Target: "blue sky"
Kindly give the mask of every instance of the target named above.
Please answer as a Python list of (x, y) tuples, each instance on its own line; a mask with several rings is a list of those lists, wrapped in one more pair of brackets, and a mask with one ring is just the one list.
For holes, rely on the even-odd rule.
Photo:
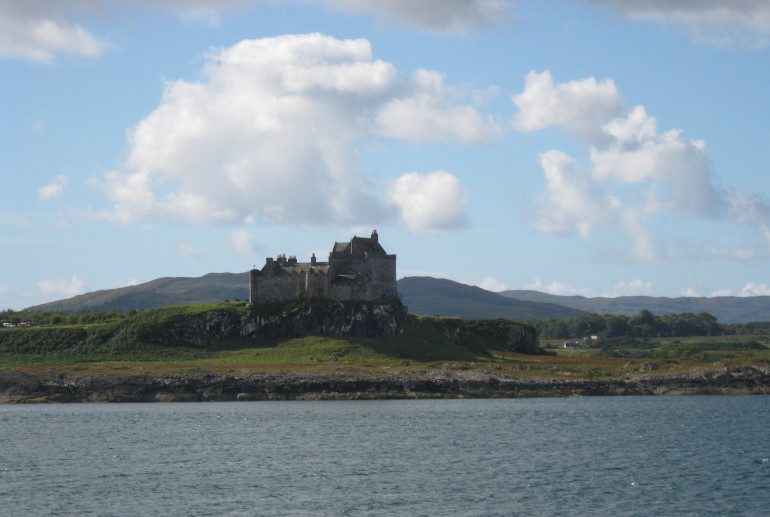
[(532, 289), (563, 295), (745, 296), (770, 294), (770, 144), (770, 6), (766, 1), (598, 0), (285, 0), (142, 0), (0, 1), (0, 308), (21, 308), (86, 292), (135, 284), (166, 276), (198, 276), (211, 272), (243, 272), (277, 254), (324, 257), (333, 243), (377, 229), (386, 251), (398, 254), (398, 276), (431, 275), (492, 289)]

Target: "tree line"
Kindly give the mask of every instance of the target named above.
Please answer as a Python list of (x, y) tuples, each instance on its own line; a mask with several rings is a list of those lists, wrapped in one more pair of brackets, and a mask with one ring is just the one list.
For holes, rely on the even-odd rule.
[(697, 314), (689, 313), (670, 314), (658, 316), (645, 309), (633, 316), (590, 313), (561, 320), (550, 318), (543, 320), (529, 320), (525, 322), (537, 330), (539, 339), (579, 339), (591, 336), (603, 338), (625, 337), (644, 338), (734, 335), (760, 335), (770, 333), (770, 322), (754, 322), (742, 324), (729, 324), (719, 323), (713, 315), (703, 312)]
[(35, 325), (53, 326), (68, 325), (83, 325), (105, 323), (123, 319), (137, 312), (135, 310), (127, 314), (115, 310), (109, 311), (102, 311), (94, 309), (77, 313), (72, 313), (52, 310), (40, 311), (25, 310), (17, 311), (8, 309), (0, 312), (0, 323), (8, 322), (16, 325), (22, 322), (29, 322)]
[[(540, 339), (580, 339), (594, 335), (600, 338), (614, 338), (619, 337), (646, 338), (734, 335), (759, 335), (770, 334), (770, 322), (753, 322), (741, 324), (729, 324), (719, 323), (713, 315), (703, 312), (697, 314), (689, 313), (670, 314), (658, 316), (645, 309), (635, 316), (589, 313), (562, 320), (552, 318), (527, 320), (525, 323), (535, 328)], [(134, 315), (138, 311), (132, 310), (125, 314), (116, 310), (104, 311), (92, 309), (78, 313), (71, 313), (60, 311), (34, 311), (26, 310), (16, 311), (8, 309), (0, 312), (0, 322), (9, 322), (15, 324), (26, 322), (46, 326), (98, 324), (117, 321)]]

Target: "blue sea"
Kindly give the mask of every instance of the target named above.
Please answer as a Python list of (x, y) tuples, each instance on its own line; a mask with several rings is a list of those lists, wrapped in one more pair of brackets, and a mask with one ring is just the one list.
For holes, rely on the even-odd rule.
[(770, 396), (714, 396), (654, 397), (650, 396), (543, 399), (108, 404), (34, 405), (0, 406), (0, 516), (104, 516), (401, 515), (405, 516), (592, 515), (732, 515), (763, 516), (770, 514)]

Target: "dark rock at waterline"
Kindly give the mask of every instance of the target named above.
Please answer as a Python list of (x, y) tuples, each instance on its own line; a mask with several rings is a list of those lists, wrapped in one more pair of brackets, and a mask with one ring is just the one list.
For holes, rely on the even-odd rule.
[(52, 373), (34, 374), (13, 370), (0, 371), (0, 403), (70, 402), (127, 402), (270, 400), (439, 398), (536, 397), (622, 395), (770, 393), (770, 367), (736, 367), (717, 370), (702, 370), (672, 375), (645, 375), (619, 380), (600, 380), (545, 378), (520, 378), (495, 374), (445, 371), (389, 376), (362, 374), (277, 374), (243, 371), (238, 374), (220, 374), (202, 371), (190, 373), (155, 375), (146, 374), (132, 375), (103, 374), (61, 378)]

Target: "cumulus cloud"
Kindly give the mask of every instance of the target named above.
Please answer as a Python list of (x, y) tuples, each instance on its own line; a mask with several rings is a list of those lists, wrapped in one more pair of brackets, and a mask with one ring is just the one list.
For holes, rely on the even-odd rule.
[(439, 73), (419, 69), (412, 78), (418, 88), (406, 96), (393, 99), (379, 111), (375, 121), (377, 135), (390, 138), (401, 138), (419, 142), (442, 142), (479, 143), (495, 141), (499, 136), (500, 131), (496, 122), (491, 118), (485, 118), (471, 106), (456, 105), (451, 101), (458, 95), (455, 90), (445, 85)]
[(655, 293), (652, 283), (644, 281), (640, 279), (636, 279), (629, 282), (619, 282), (614, 286), (613, 293), (616, 296), (641, 296), (639, 295), (653, 296)]
[(58, 175), (48, 184), (40, 188), (38, 192), (40, 199), (50, 199), (59, 196), (64, 188), (69, 182), (68, 176), (63, 175)]
[(47, 279), (37, 282), (37, 285), (43, 295), (48, 296), (54, 296), (62, 298), (68, 298), (85, 292), (86, 284), (75, 276), (73, 276), (69, 282), (62, 279), (53, 280)]
[(558, 84), (554, 84), (550, 71), (539, 72), (531, 71), (526, 75), (523, 93), (512, 96), (513, 103), (519, 108), (514, 120), (514, 127), (521, 131), (531, 131), (553, 126), (575, 135), (589, 142), (595, 142), (603, 137), (600, 124), (621, 112), (622, 106), (622, 99), (612, 80), (598, 81), (592, 77), (581, 80)]
[(457, 177), (445, 171), (436, 171), (426, 174), (420, 174), (415, 172), (406, 174), (390, 182), (388, 189), (388, 201), (398, 207), (402, 217), (412, 231), (424, 233), (440, 233), (463, 227), (466, 223), (465, 209), (467, 204), (468, 194)]
[(554, 295), (563, 296), (583, 296), (588, 297), (595, 296), (594, 290), (583, 288), (576, 288), (568, 284), (562, 283), (557, 281), (553, 281), (549, 284), (545, 285), (540, 277), (536, 277), (533, 283), (524, 285), (523, 288), (529, 290), (533, 290), (543, 292)]
[(18, 58), (42, 62), (49, 62), (59, 53), (92, 58), (100, 56), (107, 45), (91, 34), (80, 25), (67, 19), (63, 13), (70, 7), (91, 3), (84, 0), (68, 2), (53, 2), (42, 0), (31, 0), (20, 2), (4, 0), (0, 2), (0, 57)]
[[(558, 84), (553, 82), (550, 72), (532, 72), (527, 75), (523, 92), (511, 98), (519, 110), (512, 121), (515, 128), (526, 132), (553, 126), (579, 138), (588, 152), (588, 162), (583, 163), (556, 149), (539, 155), (546, 182), (546, 189), (536, 202), (534, 228), (540, 232), (563, 235), (575, 234), (588, 239), (597, 228), (621, 235), (604, 252), (614, 260), (647, 263), (661, 263), (675, 258), (666, 241), (667, 230), (656, 230), (656, 222), (672, 214), (712, 220), (728, 217), (734, 221), (753, 226), (770, 239), (770, 202), (760, 197), (739, 192), (729, 193), (714, 186), (705, 141), (685, 139), (679, 129), (659, 131), (656, 120), (641, 105), (626, 110), (613, 81), (591, 78)], [(626, 245), (621, 249), (617, 243), (625, 241)]]
[(259, 250), (252, 235), (246, 230), (240, 229), (242, 230), (235, 230), (230, 233), (229, 242), (230, 248), (236, 252), (241, 254), (252, 255), (257, 255)]
[[(99, 57), (110, 47), (109, 43), (95, 35), (83, 26), (82, 21), (102, 18), (106, 12), (117, 7), (122, 9), (121, 16), (125, 15), (125, 8), (160, 10), (172, 13), (183, 21), (202, 21), (213, 26), (219, 25), (221, 16), (235, 9), (257, 5), (267, 0), (127, 0), (0, 0), (0, 57), (23, 59), (50, 63), (59, 53), (90, 58)], [(463, 32), (473, 27), (490, 25), (500, 20), (508, 11), (510, 2), (506, 0), (423, 0), (416, 2), (408, 0), (296, 0), (296, 2), (311, 1), (330, 8), (349, 12), (368, 13), (399, 21), (417, 29), (435, 33), (450, 33)]]
[[(389, 220), (397, 210), (377, 198), (374, 182), (361, 170), (357, 152), (358, 144), (385, 135), (389, 138), (422, 140), (420, 132), (397, 128), (396, 105), (430, 106), (428, 126), (444, 141), (477, 141), (494, 132), (494, 123), (477, 123), (481, 117), (474, 109), (459, 105), (444, 96), (447, 90), (437, 75), (419, 71), (414, 77), (399, 76), (393, 64), (374, 58), (368, 40), (339, 40), (319, 33), (242, 41), (232, 47), (214, 51), (204, 69), (204, 82), (174, 81), (167, 83), (161, 105), (129, 132), (130, 150), (124, 167), (95, 180), (115, 207), (101, 216), (118, 221), (171, 220), (186, 223), (233, 224), (248, 220), (292, 224), (356, 224)], [(409, 227), (438, 232), (459, 224), (466, 201), (458, 180), (447, 173), (427, 176), (440, 189), (420, 193), (431, 207), (448, 200), (455, 204), (430, 217), (417, 209), (404, 209), (409, 204), (404, 193), (393, 197), (397, 209), (410, 218)], [(421, 119), (420, 110), (406, 111), (412, 121)], [(456, 124), (474, 128), (458, 137)]]
[(770, 296), (770, 288), (767, 283), (758, 284), (749, 282), (744, 287), (741, 291), (740, 296)]
[(181, 256), (187, 258), (194, 258), (199, 257), (203, 254), (200, 249), (188, 244), (181, 242), (177, 242), (176, 247), (177, 253)]
[(381, 14), (420, 29), (438, 33), (462, 32), (476, 26), (488, 26), (499, 20), (507, 14), (510, 2), (506, 0), (422, 0), (418, 1), (410, 0), (321, 0), (325, 3), (334, 6), (339, 9), (355, 12), (370, 12)]
[(689, 275), (687, 279), (687, 287), (679, 291), (679, 295), (685, 297), (701, 297), (708, 296), (709, 292), (707, 288), (696, 278), (692, 275)]
[(597, 225), (610, 225), (618, 218), (619, 204), (618, 200), (606, 195), (598, 181), (593, 178), (589, 172), (582, 169), (577, 160), (558, 150), (550, 150), (540, 155), (540, 163), (546, 178), (546, 191), (536, 202), (538, 219), (534, 225), (535, 229), (543, 233), (566, 235), (576, 233), (583, 237), (588, 237)]
[(732, 191), (728, 196), (727, 201), (729, 214), (735, 221), (749, 225), (755, 228), (770, 242), (770, 200), (762, 197), (756, 194), (738, 191)]
[(682, 25), (690, 29), (697, 41), (721, 45), (739, 44), (754, 47), (767, 47), (770, 35), (770, 4), (765, 0), (731, 0), (727, 2), (723, 0), (647, 0), (640, 2), (632, 2), (624, 0), (590, 0), (594, 3), (605, 5), (632, 19), (645, 19)]
[(493, 277), (488, 277), (481, 281), (480, 287), (486, 290), (494, 292), (500, 292), (506, 290), (506, 285)]

